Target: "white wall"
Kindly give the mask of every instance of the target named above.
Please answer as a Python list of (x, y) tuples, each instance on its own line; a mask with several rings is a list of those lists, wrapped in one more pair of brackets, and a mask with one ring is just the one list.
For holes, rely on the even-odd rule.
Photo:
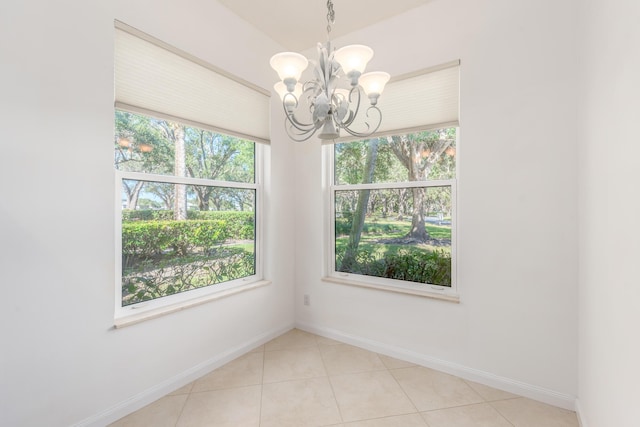
[(198, 370), (207, 368), (245, 346), (285, 330), (293, 324), (293, 273), (290, 264), (293, 254), (292, 205), (285, 185), (288, 181), (289, 146), (276, 139), (271, 150), (267, 219), (267, 275), (274, 284), (120, 330), (113, 330), (114, 254), (114, 175), (112, 161), (113, 115), (113, 18), (117, 18), (266, 88), (271, 81), (266, 59), (280, 48), (229, 13), (215, 2), (194, 0), (170, 1), (14, 1), (0, 3), (0, 70), (2, 118), (2, 153), (0, 213), (0, 275), (3, 293), (0, 314), (0, 426), (65, 426), (84, 421), (99, 425), (164, 392)]
[[(281, 116), (275, 115), (268, 169), (266, 268), (273, 285), (120, 330), (113, 330), (114, 237), (112, 147), (114, 17), (266, 88), (275, 80), (266, 59), (280, 48), (213, 2), (205, 0), (112, 2), (13, 0), (0, 3), (0, 69), (3, 166), (0, 170), (0, 273), (4, 302), (0, 315), (0, 425), (64, 425), (93, 420), (98, 424), (156, 395), (198, 367), (210, 366), (243, 346), (293, 323), (295, 277), (295, 314), (298, 324), (435, 362), (446, 361), (471, 373), (487, 373), (559, 393), (560, 400), (579, 394), (585, 427), (632, 426), (639, 353), (635, 328), (640, 322), (637, 306), (638, 205), (634, 187), (640, 154), (633, 126), (638, 109), (638, 3), (630, 0), (589, 0), (581, 9), (584, 41), (575, 41), (577, 2), (490, 0), (436, 0), (414, 11), (344, 38), (336, 43), (363, 42), (377, 50), (371, 68), (385, 69), (395, 75), (455, 59), (462, 59), (461, 144), (459, 151), (459, 304), (322, 283), (324, 245), (321, 149), (318, 142), (292, 146), (282, 134)], [(580, 249), (580, 386), (577, 382), (578, 240)], [(582, 70), (576, 69), (576, 46), (583, 48)], [(311, 307), (302, 306), (303, 293), (311, 294)], [(574, 100), (579, 92), (580, 110), (579, 118)]]
[(579, 404), (584, 427), (630, 427), (638, 425), (637, 407), (640, 400), (638, 385), (640, 378), (640, 342), (638, 330), (640, 323), (640, 290), (638, 286), (640, 274), (640, 207), (638, 187), (638, 172), (640, 168), (640, 146), (638, 142), (638, 123), (640, 108), (640, 3), (630, 0), (590, 0), (582, 6), (583, 43), (581, 67), (585, 76), (581, 93), (581, 133), (579, 143), (580, 165), (580, 253)]
[[(395, 75), (461, 58), (461, 140), (459, 149), (458, 240), (458, 281), (461, 298), (460, 304), (321, 282), (324, 254), (324, 216), (326, 209), (323, 204), (321, 150), (319, 143), (296, 145), (297, 180), (296, 185), (296, 319), (301, 327), (342, 337), (384, 351), (407, 355), (416, 359), (500, 386), (526, 387), (532, 396), (571, 408), (577, 391), (577, 242), (576, 69), (575, 46), (576, 17), (573, 2), (492, 0), (435, 0), (422, 7), (336, 41), (336, 47), (357, 41), (370, 45), (376, 53), (370, 69), (384, 69)], [(311, 306), (303, 306), (302, 294), (311, 294)]]

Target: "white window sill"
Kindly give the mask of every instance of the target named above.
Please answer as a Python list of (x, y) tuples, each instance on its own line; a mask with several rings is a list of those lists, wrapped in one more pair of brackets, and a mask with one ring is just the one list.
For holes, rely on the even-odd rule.
[(322, 281), (339, 284), (374, 289), (383, 291), (399, 293), (446, 301), (456, 303), (460, 303), (460, 298), (458, 294), (445, 293), (442, 291), (408, 288), (388, 285), (376, 284), (369, 282), (351, 280), (344, 278), (325, 276)]
[(261, 280), (254, 282), (234, 287), (221, 291), (212, 293), (204, 296), (149, 310), (130, 315), (126, 315), (121, 317), (117, 317), (114, 321), (114, 328), (118, 329), (173, 313), (209, 302), (254, 289), (271, 284), (271, 280)]

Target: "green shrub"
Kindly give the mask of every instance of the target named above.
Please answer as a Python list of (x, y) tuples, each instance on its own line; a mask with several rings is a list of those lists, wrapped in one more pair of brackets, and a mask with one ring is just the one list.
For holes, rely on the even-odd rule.
[[(254, 239), (254, 213), (242, 211), (197, 211), (191, 210), (187, 212), (187, 220), (202, 220), (225, 221), (226, 232), (229, 237), (240, 240), (250, 240)], [(126, 209), (122, 211), (122, 218), (123, 224), (134, 223), (156, 221), (173, 221), (174, 215), (173, 211), (167, 210), (128, 210)]]
[(427, 252), (411, 250), (401, 250), (394, 254), (379, 255), (366, 250), (359, 250), (354, 261), (350, 266), (348, 271), (340, 269), (346, 251), (342, 250), (336, 254), (336, 270), (352, 273), (421, 283), (434, 284), (444, 286), (451, 286), (451, 258), (450, 254), (442, 250)]
[(204, 250), (223, 242), (229, 237), (227, 222), (220, 220), (196, 220), (192, 221), (142, 221), (122, 222), (122, 255), (133, 255), (139, 257), (147, 257), (161, 254), (167, 251), (171, 251), (177, 255), (185, 255), (196, 248)]
[(169, 220), (173, 220), (174, 216), (173, 211), (169, 210), (154, 210), (148, 209), (140, 210), (122, 209), (122, 222), (135, 221), (142, 221), (163, 220), (167, 221)]

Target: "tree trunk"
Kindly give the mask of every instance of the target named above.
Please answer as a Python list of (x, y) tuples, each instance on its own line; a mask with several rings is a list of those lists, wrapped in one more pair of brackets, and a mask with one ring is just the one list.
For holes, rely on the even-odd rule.
[[(353, 216), (351, 229), (349, 239), (339, 271), (351, 272), (356, 261), (356, 257), (362, 231), (364, 226), (365, 217), (370, 194), (370, 190), (359, 190), (359, 194), (356, 209)], [(373, 178), (373, 174), (377, 157), (379, 139), (375, 138), (370, 140), (365, 165), (365, 172), (363, 176), (363, 183), (371, 183)]]
[(135, 210), (137, 206), (139, 194), (144, 185), (145, 181), (137, 181), (133, 188), (130, 188), (123, 180), (123, 184), (125, 188), (127, 195), (127, 209)]
[[(184, 137), (185, 135), (185, 131), (183, 126), (178, 124), (172, 124), (175, 146), (175, 176), (182, 177), (186, 176), (186, 158)], [(180, 184), (175, 184), (174, 211), (174, 220), (187, 220), (187, 208), (186, 185)]]
[[(421, 181), (427, 178), (431, 169), (441, 154), (451, 145), (452, 141), (444, 138), (442, 138), (430, 144), (426, 141), (422, 140), (411, 140), (405, 135), (401, 136), (387, 137), (393, 152), (403, 165), (407, 168), (409, 181)], [(425, 226), (425, 217), (426, 213), (425, 206), (425, 188), (414, 188), (412, 191), (413, 198), (412, 221), (411, 229), (407, 235), (408, 238), (421, 242), (426, 242), (430, 238)]]
[(411, 230), (408, 236), (409, 238), (414, 239), (420, 242), (425, 242), (429, 240), (429, 235), (425, 226), (425, 188), (412, 188), (413, 198), (413, 206)]
[(211, 194), (211, 187), (195, 187), (196, 193), (198, 197), (198, 206), (200, 211), (209, 211), (209, 202)]

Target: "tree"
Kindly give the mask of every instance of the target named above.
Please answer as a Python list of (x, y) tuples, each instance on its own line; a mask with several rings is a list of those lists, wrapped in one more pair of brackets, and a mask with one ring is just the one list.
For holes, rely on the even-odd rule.
[[(161, 128), (157, 126), (157, 121), (148, 117), (121, 111), (115, 111), (114, 160), (116, 169), (126, 171), (157, 173), (165, 173), (169, 170), (173, 162), (173, 149), (171, 143), (166, 138)], [(136, 209), (140, 192), (147, 183), (143, 181), (123, 180), (123, 189), (127, 198), (126, 209)]]
[(150, 182), (145, 183), (145, 190), (152, 194), (161, 200), (162, 204), (162, 209), (169, 210), (173, 210), (174, 208), (175, 191), (172, 184), (166, 183)]
[(138, 204), (138, 200), (139, 194), (143, 187), (145, 183), (144, 181), (122, 180), (123, 190), (124, 188), (127, 198), (126, 209), (136, 209)]
[[(407, 170), (408, 181), (422, 181), (427, 179), (435, 165), (441, 162), (443, 153), (455, 142), (455, 129), (442, 129), (442, 130), (386, 137), (394, 154)], [(410, 231), (406, 237), (419, 242), (425, 242), (429, 240), (429, 235), (425, 227), (426, 203), (426, 193), (424, 188), (412, 188), (413, 205), (412, 212), (412, 222)]]
[[(226, 180), (244, 182), (252, 182), (254, 178), (254, 146), (253, 142), (194, 128), (186, 128), (185, 136), (186, 166), (189, 177)], [(205, 211), (210, 209), (210, 204), (213, 200), (215, 187), (205, 186), (194, 186), (198, 201), (199, 210)]]
[[(185, 126), (179, 123), (166, 121), (159, 121), (158, 124), (164, 132), (166, 138), (173, 143), (174, 151), (174, 166), (173, 175), (179, 177), (186, 177), (185, 130)], [(187, 194), (186, 185), (182, 184), (174, 184), (174, 202), (173, 207), (175, 220), (187, 220)]]
[[(347, 246), (340, 267), (340, 271), (351, 271), (353, 266), (356, 262), (356, 256), (360, 240), (364, 225), (365, 218), (371, 190), (366, 189), (364, 190), (359, 190), (357, 205), (353, 215), (351, 229)], [(366, 160), (363, 173), (363, 179), (362, 183), (371, 183), (373, 178), (378, 152), (379, 138), (369, 140)]]

